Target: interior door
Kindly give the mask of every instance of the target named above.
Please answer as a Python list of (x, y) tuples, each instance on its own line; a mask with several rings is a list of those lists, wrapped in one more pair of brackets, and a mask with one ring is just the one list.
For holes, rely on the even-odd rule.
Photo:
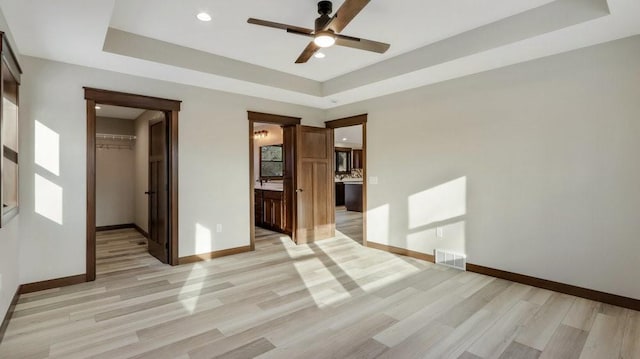
[(167, 148), (168, 139), (167, 122), (166, 115), (161, 120), (151, 121), (149, 125), (149, 188), (148, 192), (149, 216), (149, 234), (148, 247), (149, 253), (164, 263), (168, 263), (168, 195)]
[[(333, 132), (329, 129), (297, 125), (285, 128), (284, 137), (284, 142), (292, 141), (289, 145), (293, 150), (293, 159), (296, 167), (287, 171), (287, 164), (285, 160), (285, 187), (289, 176), (293, 183), (292, 189), (294, 207), (293, 230), (294, 241), (299, 244), (306, 243), (335, 236), (335, 221), (333, 188), (334, 184), (333, 165)], [(285, 154), (285, 159), (290, 158)]]

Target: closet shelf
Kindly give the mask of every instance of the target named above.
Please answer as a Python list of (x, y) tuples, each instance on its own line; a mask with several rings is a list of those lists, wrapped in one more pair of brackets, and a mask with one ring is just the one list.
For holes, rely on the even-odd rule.
[(99, 133), (95, 135), (97, 139), (110, 140), (132, 141), (136, 140), (136, 136), (130, 135), (108, 134), (105, 134)]

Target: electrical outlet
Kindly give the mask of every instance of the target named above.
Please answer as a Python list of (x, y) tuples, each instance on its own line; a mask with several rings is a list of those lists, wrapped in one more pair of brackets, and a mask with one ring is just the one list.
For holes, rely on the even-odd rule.
[(444, 235), (443, 227), (436, 227), (436, 237), (442, 239)]
[(216, 231), (217, 233), (221, 233), (222, 231), (222, 224), (217, 224), (216, 227)]
[(369, 183), (373, 185), (377, 185), (378, 183), (378, 177), (376, 176), (370, 176), (369, 179)]

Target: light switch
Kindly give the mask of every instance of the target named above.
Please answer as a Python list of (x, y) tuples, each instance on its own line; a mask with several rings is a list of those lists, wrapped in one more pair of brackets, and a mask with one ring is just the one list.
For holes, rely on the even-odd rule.
[(369, 183), (373, 185), (379, 184), (378, 183), (378, 177), (376, 176), (370, 176), (369, 179)]

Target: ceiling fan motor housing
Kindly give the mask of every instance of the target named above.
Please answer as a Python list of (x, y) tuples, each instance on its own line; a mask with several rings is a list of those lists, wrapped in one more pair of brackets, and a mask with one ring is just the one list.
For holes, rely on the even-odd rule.
[(321, 16), (315, 20), (315, 31), (317, 32), (323, 29), (328, 23), (331, 19), (329, 15), (332, 11), (332, 1), (319, 1), (318, 4), (318, 12)]
[(318, 13), (321, 15), (328, 15), (332, 13), (332, 2), (330, 1), (319, 1), (318, 4)]

